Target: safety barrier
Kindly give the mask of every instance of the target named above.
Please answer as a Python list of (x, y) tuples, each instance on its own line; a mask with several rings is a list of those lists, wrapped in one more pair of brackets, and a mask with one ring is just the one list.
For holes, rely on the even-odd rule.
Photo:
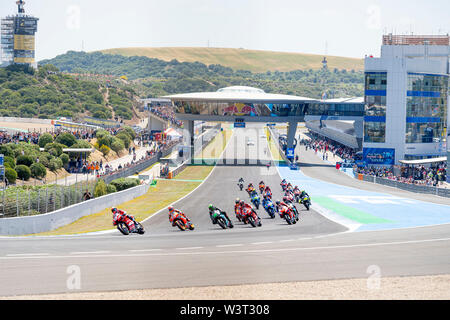
[(116, 173), (100, 177), (100, 178), (104, 180), (107, 184), (116, 179), (121, 178), (127, 177), (136, 174), (136, 172), (140, 172), (151, 166), (157, 162), (162, 158), (166, 157), (172, 153), (173, 151), (179, 144), (175, 144), (167, 149), (161, 152), (161, 151), (153, 157), (149, 159), (138, 163), (128, 168), (125, 168)]
[(0, 235), (27, 235), (51, 231), (71, 223), (85, 216), (97, 213), (107, 208), (118, 205), (124, 202), (129, 201), (145, 194), (149, 190), (149, 185), (145, 184), (132, 188), (93, 199), (58, 210), (50, 213), (23, 217), (3, 218), (0, 222)]
[(443, 197), (450, 197), (450, 189), (422, 185), (410, 184), (405, 183), (393, 180), (380, 177), (373, 176), (360, 174), (356, 174), (356, 177), (360, 180), (392, 187), (416, 193), (420, 193), (429, 194), (435, 195)]

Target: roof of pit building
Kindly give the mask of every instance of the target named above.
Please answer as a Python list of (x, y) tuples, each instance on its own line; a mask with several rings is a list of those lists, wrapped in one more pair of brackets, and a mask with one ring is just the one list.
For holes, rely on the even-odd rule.
[(264, 90), (256, 88), (243, 86), (233, 86), (220, 89), (215, 92), (200, 92), (180, 94), (165, 96), (162, 98), (167, 98), (173, 100), (202, 101), (213, 101), (234, 102), (238, 101), (253, 102), (271, 103), (280, 102), (280, 103), (287, 102), (293, 103), (312, 102), (318, 101), (319, 100), (305, 97), (289, 95), (266, 93)]

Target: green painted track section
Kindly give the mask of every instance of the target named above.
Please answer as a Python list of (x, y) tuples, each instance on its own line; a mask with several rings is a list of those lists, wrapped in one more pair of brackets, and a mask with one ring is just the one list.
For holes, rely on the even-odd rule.
[(313, 197), (313, 203), (317, 203), (321, 206), (338, 214), (349, 219), (362, 224), (373, 224), (388, 223), (392, 223), (392, 221), (377, 217), (368, 213), (346, 205), (336, 201), (327, 197)]

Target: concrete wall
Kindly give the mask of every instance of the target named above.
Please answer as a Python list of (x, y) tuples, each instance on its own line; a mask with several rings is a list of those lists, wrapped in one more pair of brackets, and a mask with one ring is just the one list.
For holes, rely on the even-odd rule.
[(30, 123), (47, 124), (51, 124), (51, 121), (53, 120), (47, 119), (28, 118), (10, 117), (0, 117), (0, 122), (10, 122), (14, 123), (21, 122)]
[(145, 194), (149, 190), (149, 185), (142, 185), (134, 188), (111, 194), (98, 198), (90, 200), (61, 209), (50, 213), (33, 216), (10, 218), (4, 218), (0, 219), (0, 235), (26, 235), (50, 231), (61, 227), (71, 223), (85, 216), (97, 213), (107, 208), (129, 201)]

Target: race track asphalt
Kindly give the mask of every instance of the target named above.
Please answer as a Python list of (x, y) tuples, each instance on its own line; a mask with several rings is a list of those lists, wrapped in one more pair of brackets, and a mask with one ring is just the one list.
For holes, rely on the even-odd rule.
[[(183, 232), (170, 226), (166, 210), (162, 211), (144, 222), (146, 235), (122, 236), (118, 231), (107, 234), (73, 236), (0, 238), (0, 296), (73, 292), (108, 291), (135, 289), (163, 288), (320, 280), (369, 277), (374, 266), (379, 269), (383, 276), (398, 276), (448, 274), (450, 270), (450, 225), (361, 232), (349, 232), (348, 228), (326, 218), (314, 210), (307, 212), (302, 209), (301, 220), (297, 225), (290, 226), (278, 217), (272, 221), (260, 208), (263, 226), (259, 228), (252, 228), (236, 221), (233, 214), (234, 200), (238, 197), (248, 201), (246, 191), (238, 191), (237, 182), (241, 175), (247, 183), (251, 181), (256, 186), (260, 180), (271, 186), (275, 199), (281, 197), (279, 169), (253, 166), (217, 166), (203, 183), (187, 197), (174, 204), (175, 208), (184, 210), (196, 226), (196, 230)], [(268, 159), (269, 155), (266, 141), (260, 126), (254, 125), (244, 129), (236, 129), (223, 157)], [(325, 180), (330, 179), (335, 183), (350, 183), (346, 176), (326, 166), (315, 155), (303, 156), (303, 173), (313, 178)], [(233, 230), (223, 230), (211, 223), (207, 207), (211, 203), (228, 212), (236, 226)], [(247, 147), (243, 136), (251, 136), (257, 145)], [(386, 187), (368, 184), (378, 192), (389, 193)]]

